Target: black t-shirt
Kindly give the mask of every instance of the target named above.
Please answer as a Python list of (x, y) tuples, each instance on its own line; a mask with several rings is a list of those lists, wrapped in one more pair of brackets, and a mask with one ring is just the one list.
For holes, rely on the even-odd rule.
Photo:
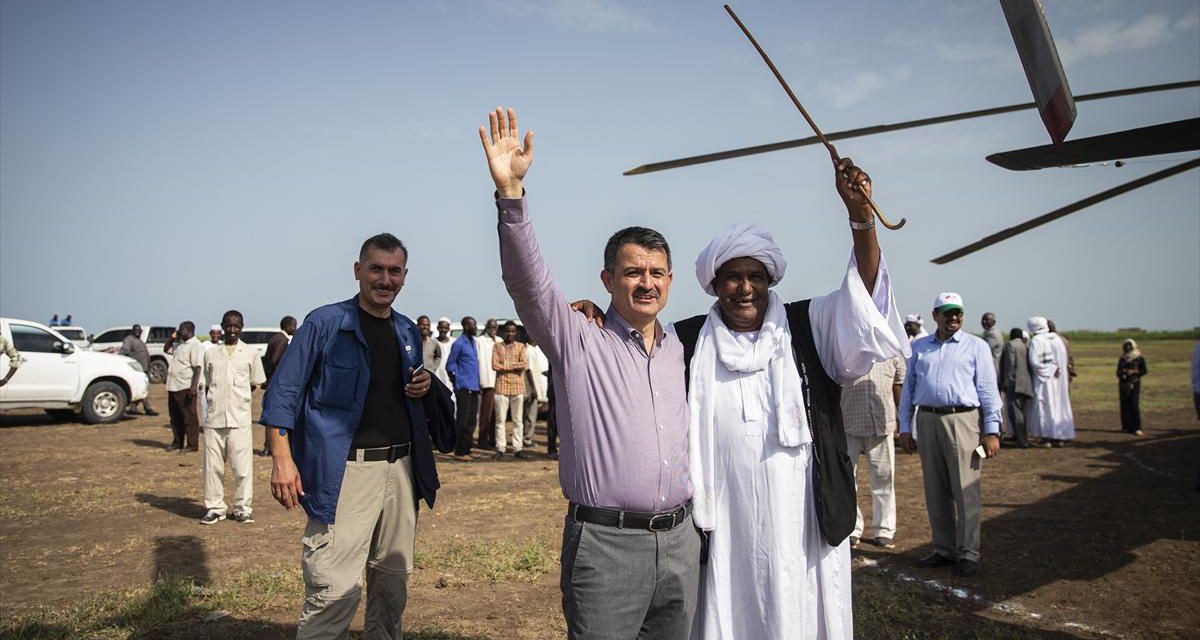
[(390, 318), (383, 319), (372, 316), (359, 308), (360, 325), (368, 348), (370, 365), (369, 370), (370, 381), (361, 418), (352, 441), (352, 448), (374, 448), (411, 442), (411, 427), (406, 409), (401, 373), (402, 363), (398, 341)]

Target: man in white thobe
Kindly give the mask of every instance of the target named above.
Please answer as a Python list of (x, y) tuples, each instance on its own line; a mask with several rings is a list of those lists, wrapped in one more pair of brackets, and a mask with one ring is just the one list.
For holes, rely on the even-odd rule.
[(526, 350), (527, 359), (526, 382), (527, 393), (524, 402), (523, 420), (524, 424), (524, 447), (532, 446), (534, 442), (535, 429), (539, 407), (546, 405), (548, 381), (546, 374), (549, 367), (548, 359), (534, 338), (530, 337)]
[[(786, 305), (768, 288), (782, 280), (787, 264), (769, 232), (755, 226), (736, 225), (714, 239), (697, 259), (696, 270), (701, 287), (718, 298), (707, 314), (674, 324), (685, 344), (702, 321), (689, 362), (689, 466), (693, 490), (695, 524), (707, 532), (710, 546), (692, 638), (717, 639), (852, 638), (850, 552), (844, 537), (835, 547), (823, 538), (816, 511), (813, 480), (813, 433), (809, 416), (837, 414), (823, 399), (807, 408), (800, 378), (830, 377), (829, 385), (851, 381), (867, 373), (874, 362), (910, 352), (891, 291), (890, 277), (879, 251), (869, 208), (853, 184), (869, 185), (868, 176), (845, 160), (837, 168), (837, 188), (849, 212), (855, 248), (840, 289), (828, 295)], [(818, 355), (822, 371), (801, 370), (793, 350), (793, 331), (804, 331), (788, 321), (807, 302), (807, 331), (796, 337)]]
[(1074, 418), (1069, 395), (1068, 359), (1066, 346), (1057, 334), (1050, 332), (1046, 318), (1035, 316), (1028, 319), (1028, 328), (1033, 335), (1028, 348), (1028, 358), (1033, 381), (1033, 400), (1029, 403), (1028, 436), (1040, 438), (1054, 447), (1062, 447), (1075, 438)]

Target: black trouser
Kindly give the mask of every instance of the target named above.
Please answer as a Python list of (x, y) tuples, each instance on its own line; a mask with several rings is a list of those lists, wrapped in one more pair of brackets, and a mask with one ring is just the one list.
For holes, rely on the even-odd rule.
[(196, 397), (190, 390), (168, 391), (168, 405), (171, 425), (173, 430), (173, 447), (185, 447), (194, 450), (198, 449), (199, 425)]
[(1132, 383), (1122, 382), (1119, 387), (1119, 401), (1122, 430), (1131, 433), (1141, 429), (1140, 403), (1140, 381)]
[(455, 455), (468, 455), (471, 451), (473, 435), (476, 425), (476, 419), (480, 395), (479, 391), (474, 391), (466, 389), (456, 389), (455, 393), (456, 401), (456, 438)]
[(558, 447), (558, 431), (554, 399), (550, 398), (547, 402), (546, 408), (547, 414), (546, 422), (547, 424), (547, 452), (550, 454), (557, 453)]

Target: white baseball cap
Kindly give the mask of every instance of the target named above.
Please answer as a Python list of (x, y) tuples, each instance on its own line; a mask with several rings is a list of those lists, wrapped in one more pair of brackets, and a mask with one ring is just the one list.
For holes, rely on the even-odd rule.
[(933, 309), (940, 312), (948, 308), (956, 308), (960, 310), (964, 309), (962, 298), (959, 294), (952, 292), (941, 292), (935, 299)]

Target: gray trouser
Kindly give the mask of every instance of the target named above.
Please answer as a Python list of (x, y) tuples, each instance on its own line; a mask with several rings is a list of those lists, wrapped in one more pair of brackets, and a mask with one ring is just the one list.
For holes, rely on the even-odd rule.
[(1027, 433), (1026, 408), (1027, 402), (1030, 398), (1027, 396), (1013, 392), (1009, 392), (1005, 397), (1005, 401), (1008, 417), (1011, 432), (1019, 445), (1024, 446), (1028, 444)]
[(700, 538), (690, 518), (670, 531), (657, 532), (619, 528), (579, 522), (568, 515), (564, 527), (560, 583), (569, 638), (583, 640), (630, 640), (634, 638), (660, 640), (686, 640), (689, 636), (696, 605), (699, 576)]
[(980, 556), (981, 522), (981, 463), (974, 450), (980, 444), (979, 411), (975, 410), (963, 413), (940, 415), (922, 411), (917, 412), (916, 421), (919, 453), (922, 465), (925, 499), (932, 533), (935, 552), (947, 558), (978, 561)]
[(365, 565), (367, 598), (363, 640), (400, 640), (402, 615), (407, 601), (407, 579), (412, 570), (417, 513), (412, 485), (411, 458), (406, 456), (395, 462), (348, 462), (338, 500), (334, 524), (328, 525), (310, 518), (304, 533), (302, 563), (306, 594), (297, 631), (297, 639), (345, 639), (361, 598), (363, 569)]

